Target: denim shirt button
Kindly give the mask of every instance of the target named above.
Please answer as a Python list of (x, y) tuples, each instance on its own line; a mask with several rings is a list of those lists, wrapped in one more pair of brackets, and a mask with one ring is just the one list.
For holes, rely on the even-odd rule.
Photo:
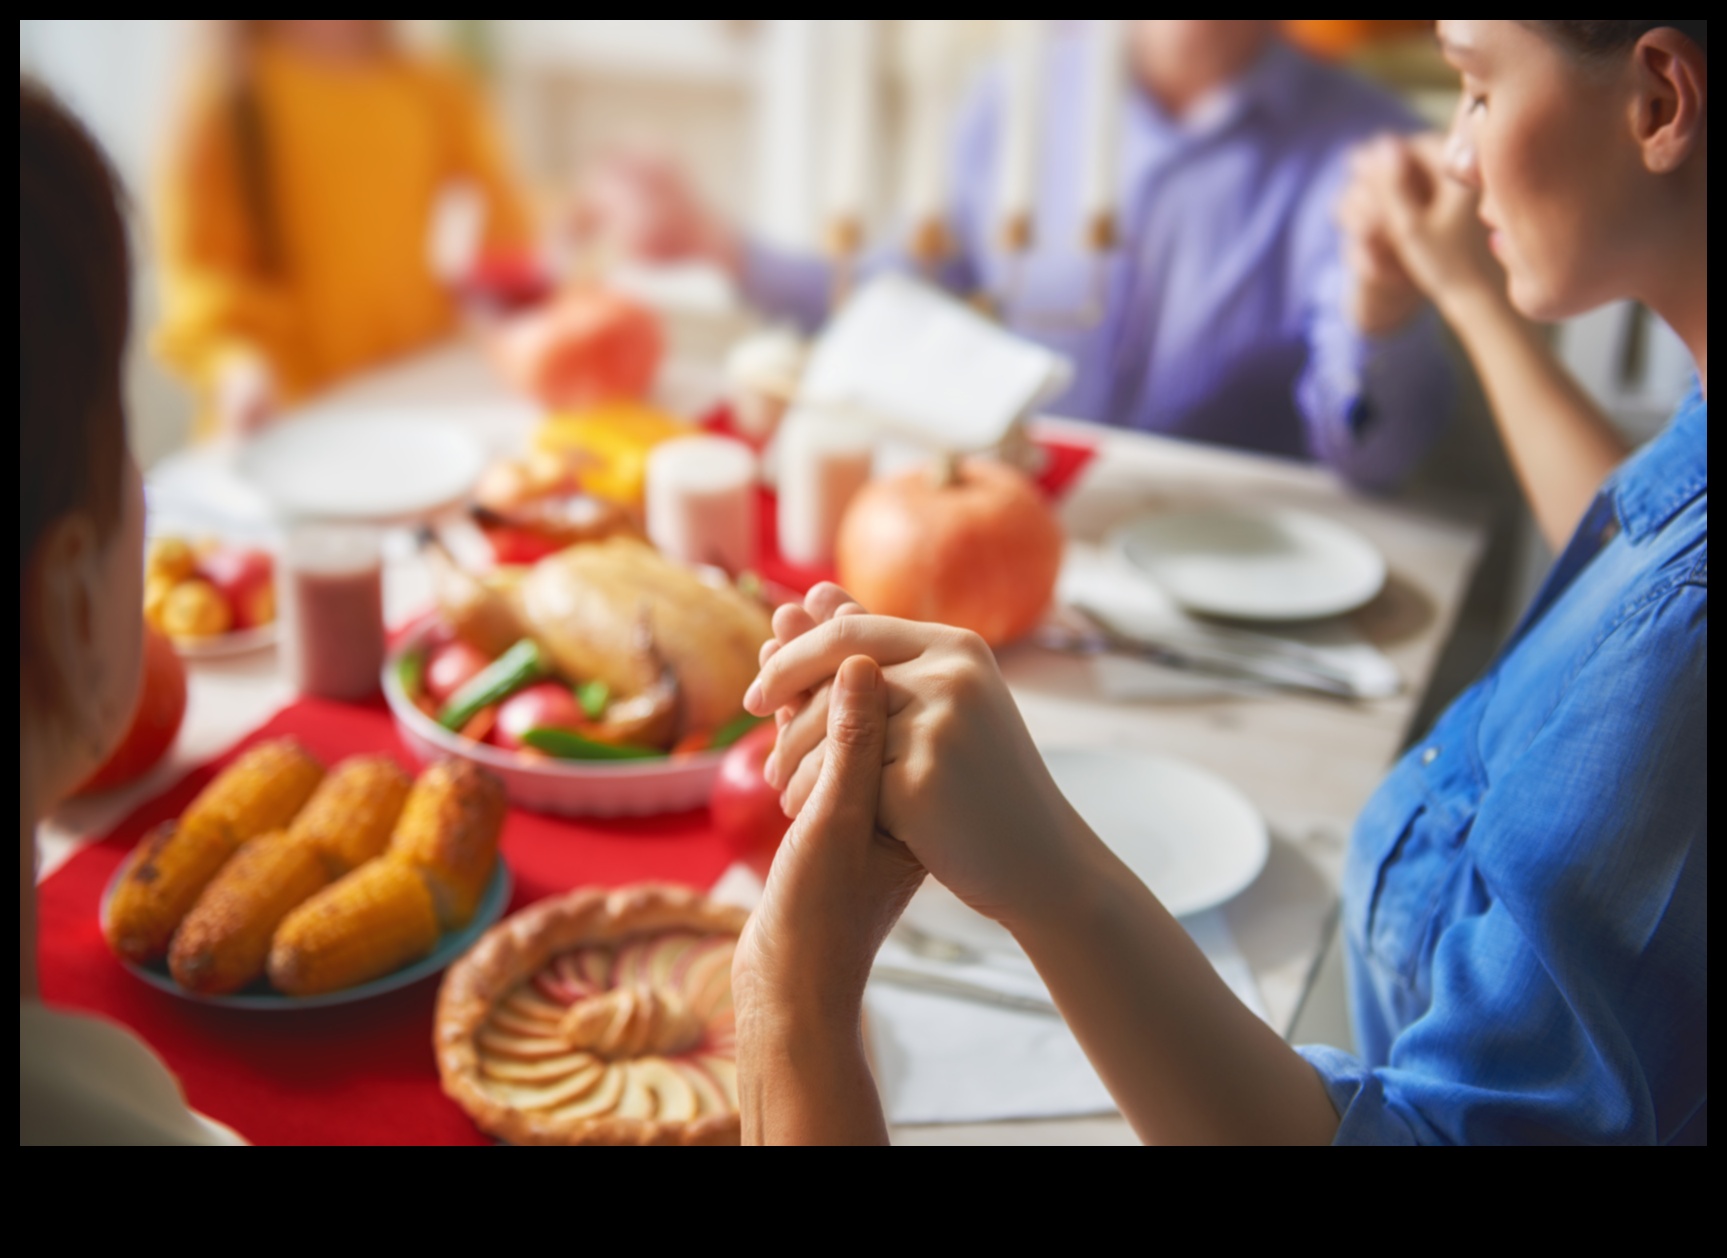
[(1436, 746), (1430, 746), (1421, 753), (1420, 761), (1423, 767), (1431, 766), (1436, 761), (1440, 754), (1440, 749)]

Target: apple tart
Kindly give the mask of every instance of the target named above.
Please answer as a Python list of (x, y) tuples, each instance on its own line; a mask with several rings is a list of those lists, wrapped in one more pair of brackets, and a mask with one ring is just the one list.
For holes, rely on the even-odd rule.
[(644, 884), (608, 892), (590, 888), (536, 903), (493, 928), (446, 974), (437, 1005), (435, 1044), (443, 1089), (488, 1133), (516, 1144), (737, 1144), (739, 1135), (730, 962), (747, 913), (674, 885)]

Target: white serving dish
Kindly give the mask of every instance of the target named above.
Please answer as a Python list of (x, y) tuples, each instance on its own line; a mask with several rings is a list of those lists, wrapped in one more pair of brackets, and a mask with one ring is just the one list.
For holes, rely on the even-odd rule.
[(452, 756), (467, 759), (488, 769), (502, 780), (511, 803), (538, 812), (569, 816), (615, 817), (652, 815), (682, 811), (706, 805), (724, 752), (707, 752), (661, 761), (588, 763), (531, 759), (491, 745), (471, 742), (441, 726), (411, 703), (397, 678), (397, 662), (405, 653), (422, 645), (435, 624), (429, 621), (398, 642), (388, 654), (383, 674), (383, 690), (401, 737), (416, 757), (426, 763)]

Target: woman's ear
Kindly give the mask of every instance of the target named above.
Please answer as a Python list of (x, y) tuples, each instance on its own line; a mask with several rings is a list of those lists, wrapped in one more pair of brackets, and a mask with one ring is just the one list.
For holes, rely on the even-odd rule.
[(1634, 135), (1642, 150), (1645, 167), (1654, 174), (1675, 173), (1703, 144), (1706, 132), (1707, 74), (1705, 53), (1692, 41), (1673, 28), (1663, 27), (1645, 33), (1634, 50), (1632, 60), (1633, 83), (1636, 96), (1633, 108)]
[(128, 662), (109, 658), (109, 637), (101, 618), (114, 612), (105, 598), (105, 550), (95, 521), (85, 512), (75, 511), (62, 516), (46, 529), (25, 575), (24, 614), (33, 617), (33, 677), (21, 680), (34, 693), (39, 723), (34, 735), (51, 741), (58, 775), (71, 780), (53, 785), (57, 790), (73, 788), (102, 762), (125, 727), (125, 721), (136, 695), (135, 686), (120, 684), (113, 671)]

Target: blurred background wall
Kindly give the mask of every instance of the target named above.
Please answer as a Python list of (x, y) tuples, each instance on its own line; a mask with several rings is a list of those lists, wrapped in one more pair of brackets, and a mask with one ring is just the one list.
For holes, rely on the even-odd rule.
[[(878, 227), (894, 214), (909, 146), (905, 139), (918, 100), (956, 98), (991, 51), (1001, 23), (991, 20), (835, 20), (428, 19), (399, 21), (401, 38), (463, 58), (488, 85), (520, 169), (546, 211), (555, 213), (587, 162), (611, 148), (650, 149), (686, 167), (705, 196), (772, 241), (809, 247), (820, 240), (836, 87), (846, 73), (863, 73), (872, 85), (870, 216)], [(45, 79), (82, 115), (110, 151), (137, 201), (140, 246), (147, 232), (149, 175), (195, 62), (201, 24), (190, 20), (61, 20), (20, 20), (20, 67)], [(1585, 383), (1635, 440), (1656, 432), (1688, 378), (1688, 363), (1675, 338), (1635, 307), (1619, 305), (1557, 330), (1561, 350)], [(1300, 20), (1300, 37), (1398, 89), (1430, 120), (1442, 125), (1456, 97), (1453, 78), (1423, 35), (1363, 43), (1360, 22)], [(192, 408), (184, 392), (151, 361), (143, 334), (135, 338), (129, 377), (135, 446), (146, 465), (186, 441)], [(147, 248), (139, 248), (138, 327), (146, 331), (155, 321), (156, 286)], [(1548, 557), (1529, 530), (1516, 560), (1520, 591), (1544, 568)], [(1467, 447), (1456, 455), (1466, 477), (1473, 454)]]

